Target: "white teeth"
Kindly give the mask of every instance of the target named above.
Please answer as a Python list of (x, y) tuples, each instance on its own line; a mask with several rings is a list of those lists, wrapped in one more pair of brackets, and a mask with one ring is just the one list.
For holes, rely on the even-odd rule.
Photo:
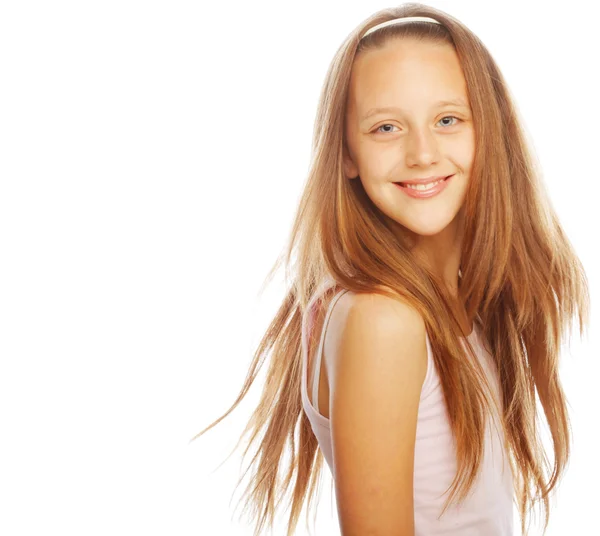
[(413, 185), (414, 184), (406, 184), (405, 186), (412, 189), (424, 191), (422, 190), (428, 190), (432, 188), (439, 183), (443, 181), (443, 179), (430, 183)]

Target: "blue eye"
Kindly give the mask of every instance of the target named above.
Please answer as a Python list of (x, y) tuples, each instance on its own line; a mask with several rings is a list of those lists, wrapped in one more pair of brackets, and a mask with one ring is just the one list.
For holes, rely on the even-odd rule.
[[(395, 126), (391, 124), (382, 124), (373, 131), (373, 132), (378, 133), (390, 133), (393, 131), (381, 131), (380, 129), (385, 126), (393, 126), (391, 127)], [(461, 119), (455, 116), (444, 116), (440, 121), (444, 119), (452, 118), (457, 120), (458, 121), (462, 121)], [(455, 124), (450, 124), (452, 125), (444, 125), (449, 127), (451, 126), (455, 126)]]

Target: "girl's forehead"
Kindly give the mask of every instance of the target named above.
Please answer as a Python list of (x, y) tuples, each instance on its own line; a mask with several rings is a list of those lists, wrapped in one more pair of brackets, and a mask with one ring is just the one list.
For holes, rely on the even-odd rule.
[[(419, 102), (426, 102), (432, 105), (440, 105), (440, 101), (456, 101), (456, 105), (468, 106), (466, 82), (458, 56), (452, 47), (448, 45), (417, 43), (409, 41), (362, 53), (356, 59), (351, 73), (349, 92), (349, 103), (370, 108), (406, 101), (413, 105)], [(365, 114), (369, 110), (360, 110)]]
[(443, 44), (437, 44), (409, 41), (404, 42), (399, 40), (382, 48), (360, 53), (355, 59), (352, 67), (351, 78), (354, 82), (365, 81), (369, 82), (382, 80), (407, 79), (416, 82), (420, 81), (417, 77), (425, 76), (429, 77), (462, 76), (462, 68), (457, 54), (453, 47)]

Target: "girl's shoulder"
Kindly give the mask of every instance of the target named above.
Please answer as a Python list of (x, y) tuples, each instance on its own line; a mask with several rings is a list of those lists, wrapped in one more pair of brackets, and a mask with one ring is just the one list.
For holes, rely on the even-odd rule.
[[(383, 285), (376, 285), (373, 291), (369, 292), (356, 292), (346, 288), (338, 282), (332, 279), (328, 279), (317, 289), (310, 300), (311, 306), (311, 315), (318, 312), (327, 311), (332, 300), (336, 299), (336, 304), (339, 300), (348, 305), (375, 301), (383, 304), (388, 303), (393, 304), (399, 302), (403, 304), (407, 307), (412, 308), (412, 306), (390, 287)], [(336, 306), (338, 309), (343, 307)]]

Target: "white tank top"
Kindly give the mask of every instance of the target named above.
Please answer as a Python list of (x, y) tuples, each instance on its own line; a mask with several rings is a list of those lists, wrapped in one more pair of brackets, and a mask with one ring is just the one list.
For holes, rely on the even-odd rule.
[[(456, 460), (454, 444), (444, 402), (443, 393), (433, 358), (429, 338), (426, 334), (428, 367), (421, 393), (416, 434), (414, 469), (414, 506), (415, 536), (513, 536), (513, 500), (514, 496), (513, 477), (504, 444), (501, 425), (492, 426), (491, 419), (487, 420), (488, 426), (482, 467), (473, 488), (462, 504), (449, 506), (442, 517), (438, 519), (448, 495), (443, 493), (451, 484), (456, 472)], [(329, 419), (318, 412), (318, 390), (325, 331), (335, 303), (347, 290), (343, 289), (331, 299), (325, 316), (315, 359), (312, 398), (308, 399), (307, 368), (308, 335), (312, 329), (312, 314), (303, 315), (302, 323), (302, 373), (301, 392), (302, 404), (332, 475), (334, 476), (330, 427)], [(468, 337), (481, 363), (501, 407), (501, 395), (497, 374), (490, 355), (481, 342), (479, 328), (475, 327)], [(311, 313), (315, 302), (332, 284), (328, 284), (312, 297), (307, 310)]]

